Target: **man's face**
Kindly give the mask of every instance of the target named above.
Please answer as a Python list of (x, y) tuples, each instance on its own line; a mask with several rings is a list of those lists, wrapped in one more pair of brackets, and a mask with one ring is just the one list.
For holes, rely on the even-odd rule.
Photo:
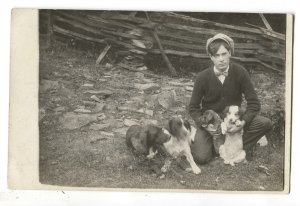
[(218, 69), (220, 71), (225, 71), (227, 68), (229, 64), (231, 55), (230, 51), (228, 51), (222, 44), (215, 55), (210, 55), (210, 57), (214, 64), (217, 70)]

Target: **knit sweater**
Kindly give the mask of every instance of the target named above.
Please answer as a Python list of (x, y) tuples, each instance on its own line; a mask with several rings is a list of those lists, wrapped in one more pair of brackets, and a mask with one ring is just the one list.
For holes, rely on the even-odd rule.
[(209, 110), (213, 110), (220, 114), (224, 110), (226, 106), (234, 105), (241, 106), (243, 93), (247, 103), (246, 111), (242, 118), (246, 123), (246, 127), (257, 114), (260, 110), (260, 104), (249, 75), (246, 69), (239, 65), (234, 63), (230, 63), (228, 73), (228, 75), (225, 79), (223, 85), (215, 74), (213, 68), (213, 66), (206, 69), (199, 73), (196, 78), (195, 81), (191, 99), (189, 106), (189, 113), (193, 119), (197, 122), (197, 119), (201, 116), (204, 111)]

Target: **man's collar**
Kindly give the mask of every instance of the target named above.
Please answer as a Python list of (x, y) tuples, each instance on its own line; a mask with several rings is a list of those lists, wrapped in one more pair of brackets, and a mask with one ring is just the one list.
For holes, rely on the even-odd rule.
[[(213, 69), (215, 73), (218, 73), (219, 71), (219, 69), (218, 71), (214, 65)], [(222, 72), (228, 72), (229, 68), (229, 64), (227, 68), (225, 71)]]

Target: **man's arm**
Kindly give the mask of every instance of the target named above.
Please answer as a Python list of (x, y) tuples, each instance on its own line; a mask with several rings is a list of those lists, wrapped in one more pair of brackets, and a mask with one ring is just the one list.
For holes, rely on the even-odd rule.
[(247, 71), (243, 67), (243, 74), (241, 83), (242, 87), (242, 92), (244, 93), (247, 104), (246, 112), (245, 113), (242, 118), (245, 122), (246, 123), (245, 125), (246, 127), (259, 112), (261, 107), (261, 106), (257, 96), (256, 92), (252, 83), (249, 75)]
[(200, 76), (198, 76), (195, 81), (193, 90), (192, 95), (189, 106), (188, 111), (190, 115), (198, 126), (199, 126), (198, 124), (199, 118), (202, 114), (201, 107), (202, 99), (204, 94), (203, 93), (203, 80), (202, 82)]

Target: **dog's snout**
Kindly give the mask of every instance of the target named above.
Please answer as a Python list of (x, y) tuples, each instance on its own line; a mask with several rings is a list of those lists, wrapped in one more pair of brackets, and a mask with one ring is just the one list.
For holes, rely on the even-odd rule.
[(182, 136), (187, 136), (188, 134), (188, 132), (184, 130), (182, 132)]
[(229, 118), (229, 122), (232, 123), (234, 123), (234, 119), (233, 118)]

